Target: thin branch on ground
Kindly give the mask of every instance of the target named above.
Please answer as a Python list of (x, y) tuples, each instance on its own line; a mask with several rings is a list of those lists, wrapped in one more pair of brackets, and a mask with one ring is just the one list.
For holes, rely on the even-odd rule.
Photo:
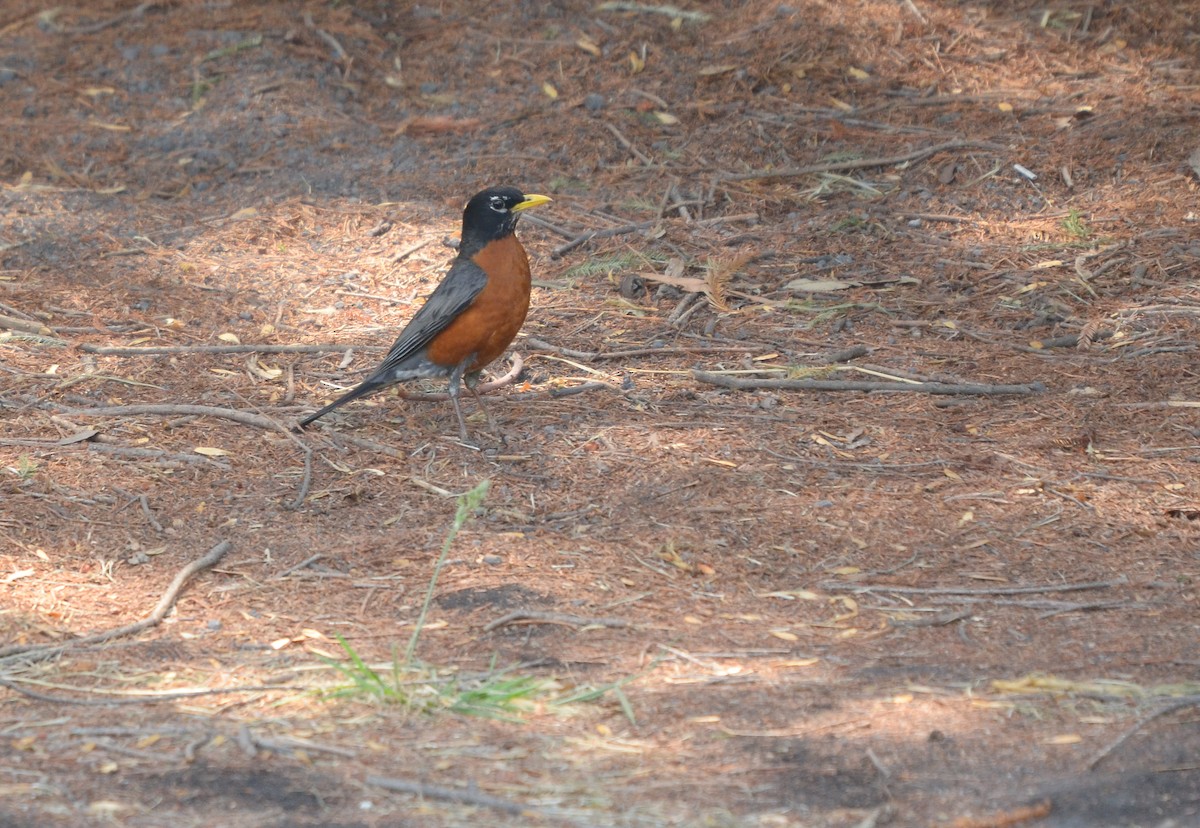
[(358, 757), (358, 753), (352, 750), (332, 745), (327, 745), (296, 737), (281, 736), (273, 739), (258, 736), (248, 731), (248, 740), (252, 746), (274, 753), (288, 756), (293, 755), (298, 751), (307, 751), (326, 754), (353, 759)]
[(46, 336), (54, 335), (54, 331), (39, 321), (31, 321), (0, 315), (0, 328)]
[(539, 623), (564, 625), (575, 627), (583, 627), (626, 628), (631, 626), (630, 622), (624, 619), (616, 618), (592, 618), (561, 613), (527, 610), (516, 610), (486, 624), (483, 628), (483, 632), (489, 632), (504, 626), (512, 624), (535, 624)]
[(605, 229), (588, 231), (577, 236), (571, 240), (553, 249), (550, 254), (551, 259), (559, 259), (568, 252), (592, 240), (613, 237), (648, 229), (654, 225), (655, 221), (640, 221)]
[(587, 393), (594, 390), (617, 389), (613, 384), (599, 381), (592, 381), (583, 383), (579, 385), (561, 388), (553, 388), (548, 391), (549, 398), (556, 399)]
[(87, 343), (82, 343), (75, 345), (79, 350), (92, 354), (110, 356), (135, 356), (209, 354), (243, 354), (266, 353), (279, 354), (338, 353), (352, 349), (364, 351), (386, 351), (386, 346), (335, 344), (287, 345), (269, 344), (210, 345), (180, 346), (142, 346), (132, 347), (110, 346), (98, 346)]
[(151, 509), (147, 495), (143, 493), (137, 496), (142, 511), (147, 520), (155, 531), (160, 534), (164, 533), (164, 528), (156, 518)]
[(372, 775), (366, 778), (366, 783), (394, 792), (411, 794), (424, 798), (459, 804), (486, 808), (517, 816), (540, 813), (536, 808), (469, 789), (456, 789), (410, 780)]
[(220, 562), (232, 547), (231, 541), (223, 540), (210, 549), (206, 554), (181, 568), (167, 588), (155, 608), (142, 620), (125, 626), (78, 638), (63, 644), (47, 645), (22, 645), (6, 647), (0, 651), (0, 662), (43, 660), (53, 657), (72, 648), (106, 642), (114, 639), (135, 635), (160, 624), (174, 605), (179, 595), (190, 579), (199, 573), (213, 567)]
[(1024, 384), (954, 384), (935, 382), (888, 382), (832, 380), (811, 378), (779, 379), (737, 377), (703, 371), (693, 371), (693, 377), (698, 381), (735, 390), (757, 390), (764, 389), (857, 392), (912, 392), (939, 395), (1030, 395), (1045, 392), (1045, 386), (1039, 382)]
[(281, 573), (274, 577), (274, 580), (281, 580), (296, 572), (305, 568), (319, 560), (323, 557), (323, 553), (315, 553), (299, 563), (288, 568)]
[(62, 412), (70, 416), (135, 416), (146, 415), (169, 416), (205, 416), (221, 418), (269, 431), (288, 433), (287, 429), (273, 419), (260, 415), (228, 408), (187, 404), (145, 404), (141, 405), (107, 406), (90, 409), (70, 409)]
[(741, 181), (798, 177), (820, 173), (892, 166), (897, 164), (920, 160), (942, 152), (973, 148), (997, 151), (1006, 151), (1006, 147), (993, 143), (968, 140), (956, 140), (904, 153), (900, 155), (833, 162), (796, 167), (787, 167), (774, 170), (763, 170), (744, 173), (725, 173), (718, 176), (719, 181)]
[(1129, 584), (1128, 578), (1124, 576), (1113, 580), (1012, 587), (978, 588), (964, 587), (938, 587), (926, 588), (871, 584), (859, 584), (840, 582), (820, 582), (819, 588), (830, 591), (853, 592), (867, 592), (876, 591), (900, 594), (951, 595), (1012, 595), (1078, 591), (1110, 588)]
[(658, 348), (650, 347), (607, 352), (599, 352), (581, 351), (557, 346), (535, 337), (528, 337), (524, 342), (538, 352), (548, 352), (583, 361), (619, 359), (647, 356), (688, 355), (711, 353), (752, 353), (762, 349), (743, 345), (717, 345), (709, 346), (699, 345), (691, 347), (666, 347)]
[[(592, 240), (613, 237), (648, 229), (658, 223), (657, 221), (641, 221), (610, 228), (588, 231), (553, 249), (550, 254), (550, 259), (558, 259), (570, 251)], [(709, 227), (728, 223), (745, 222), (756, 223), (760, 218), (758, 213), (745, 213), (732, 215), (711, 217), (690, 222), (690, 227)]]
[[(97, 698), (57, 696), (29, 689), (21, 680), (0, 676), (0, 685), (22, 695), (35, 700), (55, 704), (95, 707), (110, 707), (157, 704), (201, 697), (248, 693), (258, 693), (278, 691), (297, 692), (306, 692), (312, 688), (294, 685), (256, 685), (196, 690), (167, 691), (139, 696), (133, 698), (109, 696)], [(78, 692), (102, 696), (107, 691), (80, 687), (74, 688)]]
[(616, 139), (621, 146), (627, 150), (646, 166), (653, 166), (655, 162), (641, 151), (614, 125), (608, 122), (604, 122), (603, 125)]
[(1139, 719), (1116, 739), (1097, 753), (1087, 766), (1089, 770), (1093, 770), (1104, 760), (1134, 735), (1156, 719), (1176, 711), (1193, 706), (1200, 706), (1200, 695), (1190, 695), (1172, 701), (1147, 714)]
[(302, 478), (295, 497), (290, 503), (286, 504), (284, 508), (290, 511), (298, 510), (303, 504), (311, 487), (313, 462), (312, 464), (313, 450), (308, 446), (299, 442), (304, 454), (304, 461)]
[(68, 34), (77, 35), (84, 35), (95, 34), (108, 28), (121, 24), (128, 20), (140, 17), (148, 10), (165, 4), (151, 1), (142, 3), (132, 9), (120, 13), (108, 19), (87, 25), (65, 28), (61, 30)]
[(872, 350), (864, 345), (856, 345), (846, 349), (818, 357), (818, 361), (828, 364), (845, 363), (869, 354)]
[(94, 441), (88, 441), (84, 443), (60, 447), (64, 449), (78, 449), (83, 448), (88, 451), (117, 456), (123, 456), (141, 459), (155, 460), (196, 464), (210, 464), (215, 463), (222, 468), (227, 468), (224, 464), (216, 463), (217, 459), (200, 455), (168, 452), (164, 450), (116, 445)]
[(326, 429), (320, 432), (329, 437), (331, 441), (345, 443), (355, 447), (371, 451), (400, 460), (408, 460), (409, 456), (404, 452), (393, 447), (371, 440), (330, 429)]
[(972, 597), (959, 595), (957, 596), (931, 597), (931, 603), (940, 604), (986, 604), (1000, 606), (1012, 606), (1030, 609), (1039, 609), (1047, 611), (1036, 617), (1040, 620), (1044, 620), (1056, 615), (1074, 612), (1089, 612), (1120, 609), (1144, 609), (1147, 605), (1141, 602), (1129, 601), (1098, 601), (1083, 603), (1044, 599), (1023, 600), (1019, 599), (1006, 599), (995, 597)]

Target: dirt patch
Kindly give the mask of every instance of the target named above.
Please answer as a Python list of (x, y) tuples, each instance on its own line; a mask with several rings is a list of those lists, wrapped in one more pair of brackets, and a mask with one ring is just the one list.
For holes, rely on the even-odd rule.
[[(14, 825), (902, 825), (1188, 826), (1200, 819), (1195, 706), (1142, 719), (1200, 690), (1197, 654), (1198, 445), (1196, 180), (1197, 4), (759, 2), (679, 8), (577, 3), (306, 4), (94, 4), (53, 10), (21, 0), (0, 11), (0, 501), (0, 648), (58, 644), (144, 618), (179, 570), (225, 539), (233, 551), (191, 583), (163, 624), (138, 636), (31, 660), (4, 648), (0, 713), (0, 821)], [(202, 405), (289, 424), (362, 376), (445, 272), (464, 199), (499, 182), (555, 198), (519, 229), (535, 270), (534, 308), (516, 345), (524, 373), (489, 399), (496, 432), (466, 403), (477, 445), (461, 445), (449, 404), (378, 395), (300, 435), (184, 409), (132, 412), (130, 405)], [(329, 694), (344, 641), (384, 677), (411, 637), (460, 495), (487, 478), (492, 489), (451, 545), (416, 651), (430, 672), (407, 706)], [(537, 702), (497, 721), (453, 712), (438, 693), (496, 673), (542, 681)], [(324, 350), (214, 351), (236, 345), (329, 346)], [(416, 783), (416, 793), (384, 789), (377, 776)]]

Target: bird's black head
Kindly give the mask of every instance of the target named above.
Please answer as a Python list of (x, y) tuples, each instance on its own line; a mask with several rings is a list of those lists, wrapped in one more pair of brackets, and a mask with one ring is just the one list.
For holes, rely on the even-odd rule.
[(513, 233), (521, 211), (551, 201), (547, 196), (532, 194), (527, 195), (514, 187), (496, 187), (483, 190), (471, 198), (464, 209), (462, 235), (459, 256), (471, 256), (489, 243)]

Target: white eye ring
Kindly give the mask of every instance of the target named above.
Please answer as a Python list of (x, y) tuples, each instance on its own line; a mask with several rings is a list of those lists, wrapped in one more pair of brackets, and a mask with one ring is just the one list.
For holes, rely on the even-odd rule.
[(497, 212), (507, 212), (508, 210), (504, 199), (499, 196), (492, 196), (489, 200), (489, 205), (491, 209)]

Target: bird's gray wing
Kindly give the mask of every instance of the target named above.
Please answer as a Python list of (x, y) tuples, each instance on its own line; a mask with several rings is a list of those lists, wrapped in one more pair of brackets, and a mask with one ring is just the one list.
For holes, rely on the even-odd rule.
[(402, 371), (414, 366), (407, 364), (414, 356), (418, 355), (470, 305), (486, 286), (488, 278), (483, 269), (469, 259), (461, 258), (455, 260), (446, 277), (437, 287), (403, 330), (372, 376), (382, 378), (389, 376), (396, 370)]

